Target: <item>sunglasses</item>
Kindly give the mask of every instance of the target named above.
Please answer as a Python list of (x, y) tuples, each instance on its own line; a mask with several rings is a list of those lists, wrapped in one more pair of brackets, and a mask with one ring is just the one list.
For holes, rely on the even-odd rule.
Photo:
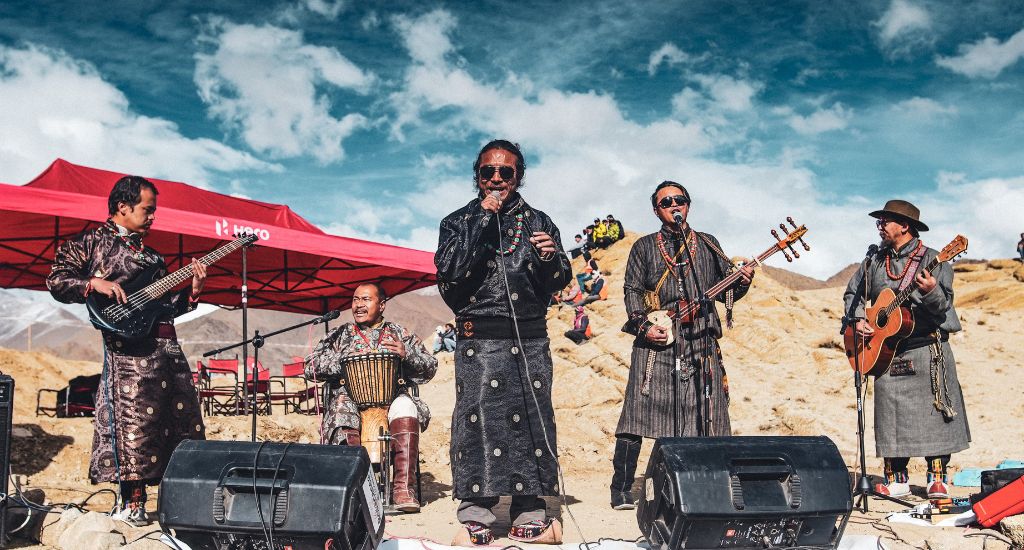
[(890, 220), (882, 218), (878, 218), (875, 223), (876, 227), (880, 229), (882, 228), (889, 223), (899, 223), (894, 220)]
[(514, 177), (516, 173), (515, 168), (511, 166), (503, 166), (485, 165), (478, 168), (478, 174), (480, 179), (485, 180), (489, 180), (493, 178), (495, 172), (497, 172), (502, 181), (511, 181)]
[(691, 202), (686, 196), (682, 195), (676, 195), (664, 197), (657, 203), (660, 208), (665, 209), (672, 207), (673, 205), (678, 206), (682, 206), (687, 205)]

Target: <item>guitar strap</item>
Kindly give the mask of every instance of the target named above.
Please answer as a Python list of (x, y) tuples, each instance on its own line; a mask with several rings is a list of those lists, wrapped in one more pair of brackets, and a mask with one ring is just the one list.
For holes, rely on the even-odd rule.
[(907, 288), (913, 281), (916, 276), (923, 258), (926, 249), (922, 242), (918, 249), (910, 258), (911, 263), (899, 285), (899, 290), (901, 291)]
[[(707, 246), (729, 265), (726, 275), (730, 274), (737, 267), (730, 258), (704, 233), (696, 232)], [(731, 288), (725, 292), (726, 326), (730, 330), (733, 326), (734, 290)]]

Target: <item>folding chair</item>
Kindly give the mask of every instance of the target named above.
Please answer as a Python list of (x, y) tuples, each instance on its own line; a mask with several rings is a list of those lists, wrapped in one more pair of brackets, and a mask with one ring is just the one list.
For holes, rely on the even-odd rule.
[(241, 398), (238, 377), (238, 358), (231, 359), (209, 359), (207, 364), (203, 365), (201, 361), (197, 363), (197, 370), (194, 376), (198, 379), (198, 388), (199, 398), (204, 412), (207, 416), (215, 414), (236, 415), (240, 413)]
[[(304, 357), (293, 357), (292, 362), (282, 365), (282, 375), (271, 377), (271, 381), (278, 385), (280, 391), (275, 393), (272, 388), (271, 401), (283, 405), (286, 414), (290, 411), (302, 414), (311, 414), (315, 412), (319, 396), (319, 387), (306, 379), (304, 373)], [(302, 384), (302, 389), (289, 390), (289, 381), (293, 386), (297, 386), (300, 380)]]
[[(264, 367), (261, 362), (256, 363), (253, 357), (248, 357), (247, 362), (248, 366), (247, 373), (248, 378), (244, 381), (250, 404), (256, 408), (258, 414), (272, 414), (271, 403), (271, 378), (269, 370)], [(252, 380), (254, 365), (255, 362), (256, 377), (255, 386)]]

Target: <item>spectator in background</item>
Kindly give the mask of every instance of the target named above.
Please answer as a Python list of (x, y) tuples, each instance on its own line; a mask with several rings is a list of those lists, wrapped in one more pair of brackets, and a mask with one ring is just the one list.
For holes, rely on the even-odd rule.
[(583, 234), (586, 241), (585, 247), (588, 251), (596, 249), (597, 246), (595, 240), (594, 232), (595, 226), (593, 225), (588, 225), (584, 230)]
[(571, 259), (573, 259), (585, 253), (586, 251), (586, 243), (583, 239), (582, 234), (576, 234), (574, 237), (576, 245), (568, 251)]
[(558, 295), (558, 304), (574, 304), (578, 297), (582, 291), (578, 284), (575, 283), (566, 289), (563, 289)]
[(1017, 251), (1021, 262), (1024, 262), (1024, 233), (1021, 233), (1021, 237), (1017, 244)]
[(597, 247), (603, 249), (607, 247), (611, 242), (608, 235), (608, 227), (606, 223), (599, 218), (594, 218), (594, 241)]
[(591, 331), (589, 323), (589, 318), (586, 314), (583, 305), (577, 306), (573, 325), (573, 329), (565, 332), (564, 335), (578, 345), (579, 345), (589, 340), (591, 336)]
[(593, 278), (593, 274), (599, 271), (596, 259), (591, 258), (587, 260), (586, 266), (582, 272), (576, 274), (576, 280), (580, 289), (585, 289), (585, 283)]
[(579, 302), (578, 306), (584, 306), (586, 305), (602, 299), (601, 293), (606, 283), (599, 270), (594, 270), (590, 280), (590, 287), (588, 295)]
[(447, 323), (443, 326), (438, 326), (436, 330), (435, 340), (433, 349), (433, 353), (436, 354), (442, 351), (449, 352), (455, 351), (456, 343), (456, 332), (454, 327), (451, 323)]
[(622, 224), (614, 218), (612, 214), (608, 214), (606, 220), (606, 224), (608, 227), (608, 234), (612, 243), (622, 239), (625, 236)]

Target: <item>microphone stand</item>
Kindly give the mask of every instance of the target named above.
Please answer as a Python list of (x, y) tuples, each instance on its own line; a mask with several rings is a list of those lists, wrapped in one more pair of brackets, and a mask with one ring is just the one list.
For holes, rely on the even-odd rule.
[[(700, 394), (697, 398), (697, 403), (700, 419), (698, 427), (698, 434), (701, 438), (710, 436), (712, 431), (711, 420), (710, 390), (712, 379), (711, 373), (708, 367), (710, 346), (710, 315), (708, 309), (712, 305), (705, 296), (695, 262), (694, 256), (684, 242), (690, 270), (693, 274), (694, 285), (697, 296), (701, 320), (703, 325), (701, 336), (700, 367), (696, 369), (697, 377), (697, 386), (700, 390)], [(691, 335), (697, 328), (695, 319), (690, 325)], [(694, 234), (694, 239), (700, 239), (699, 235)], [(691, 227), (690, 232), (697, 231)], [(682, 224), (679, 225), (682, 230)]]
[(853, 332), (854, 346), (854, 381), (856, 396), (857, 428), (860, 473), (855, 487), (851, 496), (864, 514), (868, 512), (868, 497), (872, 496), (894, 502), (907, 507), (912, 507), (911, 503), (889, 495), (884, 495), (875, 490), (871, 484), (867, 474), (865, 447), (865, 425), (863, 379), (860, 361), (864, 345), (863, 338), (856, 329), (857, 322), (866, 318), (856, 315), (857, 305), (865, 301), (867, 273), (866, 267), (863, 271), (864, 277), (851, 303), (842, 320), (840, 335), (844, 335), (847, 328), (851, 328)]
[(256, 330), (252, 338), (217, 349), (205, 352), (202, 357), (209, 357), (240, 346), (244, 347), (252, 344), (254, 351), (254, 367), (252, 371), (251, 381), (247, 381), (243, 376), (243, 390), (251, 384), (252, 388), (253, 402), (251, 408), (252, 421), (251, 426), (251, 441), (256, 443), (258, 409), (255, 405), (255, 398), (258, 392), (258, 361), (259, 351), (265, 344), (266, 339), (302, 327), (313, 324), (326, 323), (330, 320), (337, 318), (341, 313), (337, 310), (333, 310), (312, 319), (262, 335)]
[[(684, 434), (685, 428), (679, 418), (681, 406), (683, 400), (681, 394), (684, 390), (682, 382), (682, 365), (684, 354), (682, 333), (683, 323), (677, 314), (673, 319), (673, 333), (675, 337), (673, 344), (673, 362), (676, 374), (672, 377), (673, 383), (673, 433), (677, 438)], [(686, 287), (684, 283), (684, 273), (683, 266), (676, 265), (675, 271), (677, 288), (676, 310), (679, 311), (678, 305), (683, 296), (688, 296)], [(681, 226), (677, 224), (680, 232), (673, 237), (678, 251), (686, 245)]]

